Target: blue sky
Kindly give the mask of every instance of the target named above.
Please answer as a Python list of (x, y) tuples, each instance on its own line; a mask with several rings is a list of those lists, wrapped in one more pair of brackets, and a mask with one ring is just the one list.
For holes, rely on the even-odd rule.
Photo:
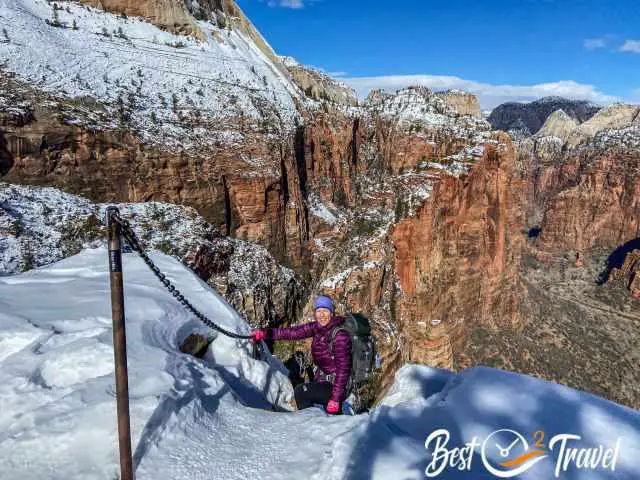
[(237, 0), (240, 6), (279, 54), (293, 56), (302, 63), (320, 68), (337, 76), (354, 87), (363, 96), (374, 87), (397, 88), (419, 82), (435, 89), (460, 88), (478, 94), (485, 109), (509, 100), (525, 101), (554, 94), (606, 103), (616, 100), (640, 102), (640, 0), (450, 0), (437, 2), (428, 0)]

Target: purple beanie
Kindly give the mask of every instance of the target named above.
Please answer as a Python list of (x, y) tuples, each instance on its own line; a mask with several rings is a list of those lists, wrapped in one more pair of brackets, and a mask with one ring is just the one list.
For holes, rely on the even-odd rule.
[(316, 310), (319, 308), (325, 308), (330, 310), (333, 315), (335, 309), (332, 300), (327, 296), (319, 296), (316, 298), (314, 310)]

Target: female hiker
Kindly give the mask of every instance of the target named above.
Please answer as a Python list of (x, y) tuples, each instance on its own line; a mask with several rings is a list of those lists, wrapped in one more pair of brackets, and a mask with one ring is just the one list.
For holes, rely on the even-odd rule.
[(315, 321), (287, 328), (261, 329), (252, 331), (253, 341), (259, 341), (264, 339), (293, 341), (312, 337), (312, 359), (317, 368), (313, 381), (298, 385), (294, 390), (295, 399), (298, 409), (308, 408), (315, 404), (325, 405), (328, 414), (338, 414), (341, 410), (341, 404), (345, 398), (351, 370), (351, 338), (345, 330), (339, 328), (344, 322), (344, 317), (338, 317), (334, 316), (335, 309), (331, 298), (324, 296), (318, 296), (315, 302)]

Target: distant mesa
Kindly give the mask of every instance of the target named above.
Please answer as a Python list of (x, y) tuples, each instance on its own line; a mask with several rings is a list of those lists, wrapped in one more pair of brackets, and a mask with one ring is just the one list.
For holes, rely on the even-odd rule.
[(549, 117), (558, 110), (562, 110), (565, 116), (580, 124), (590, 119), (602, 108), (588, 101), (574, 100), (554, 96), (544, 98), (528, 103), (509, 102), (496, 107), (489, 116), (488, 120), (495, 129), (506, 131), (517, 131), (526, 135), (534, 135), (541, 129)]
[[(562, 110), (555, 111), (548, 117), (543, 126), (534, 136), (538, 143), (557, 143), (561, 146), (565, 145), (569, 148), (574, 148), (593, 138), (600, 136), (605, 141), (611, 140), (614, 135), (623, 138), (626, 131), (630, 137), (634, 137), (637, 130), (637, 123), (634, 123), (640, 113), (640, 108), (635, 105), (616, 103), (603, 108), (588, 120), (580, 124)], [(612, 131), (616, 131), (615, 135)]]
[(479, 102), (476, 96), (472, 94), (459, 90), (447, 90), (449, 91), (437, 92), (436, 95), (442, 99), (448, 104), (460, 115), (469, 115), (480, 118), (483, 118)]

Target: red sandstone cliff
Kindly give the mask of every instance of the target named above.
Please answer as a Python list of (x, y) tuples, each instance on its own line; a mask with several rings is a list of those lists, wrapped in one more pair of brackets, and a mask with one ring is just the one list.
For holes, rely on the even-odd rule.
[(405, 360), (451, 368), (464, 366), (461, 357), (466, 338), (475, 328), (516, 329), (519, 325), (519, 302), (521, 295), (518, 274), (522, 244), (522, 182), (517, 179), (514, 169), (514, 151), (510, 142), (505, 139), (506, 143), (488, 147), (482, 159), (474, 166), (465, 180), (445, 176), (436, 183), (431, 198), (418, 209), (415, 217), (401, 221), (394, 229), (392, 237), (394, 249), (394, 263), (399, 285), (396, 320), (409, 347)]

